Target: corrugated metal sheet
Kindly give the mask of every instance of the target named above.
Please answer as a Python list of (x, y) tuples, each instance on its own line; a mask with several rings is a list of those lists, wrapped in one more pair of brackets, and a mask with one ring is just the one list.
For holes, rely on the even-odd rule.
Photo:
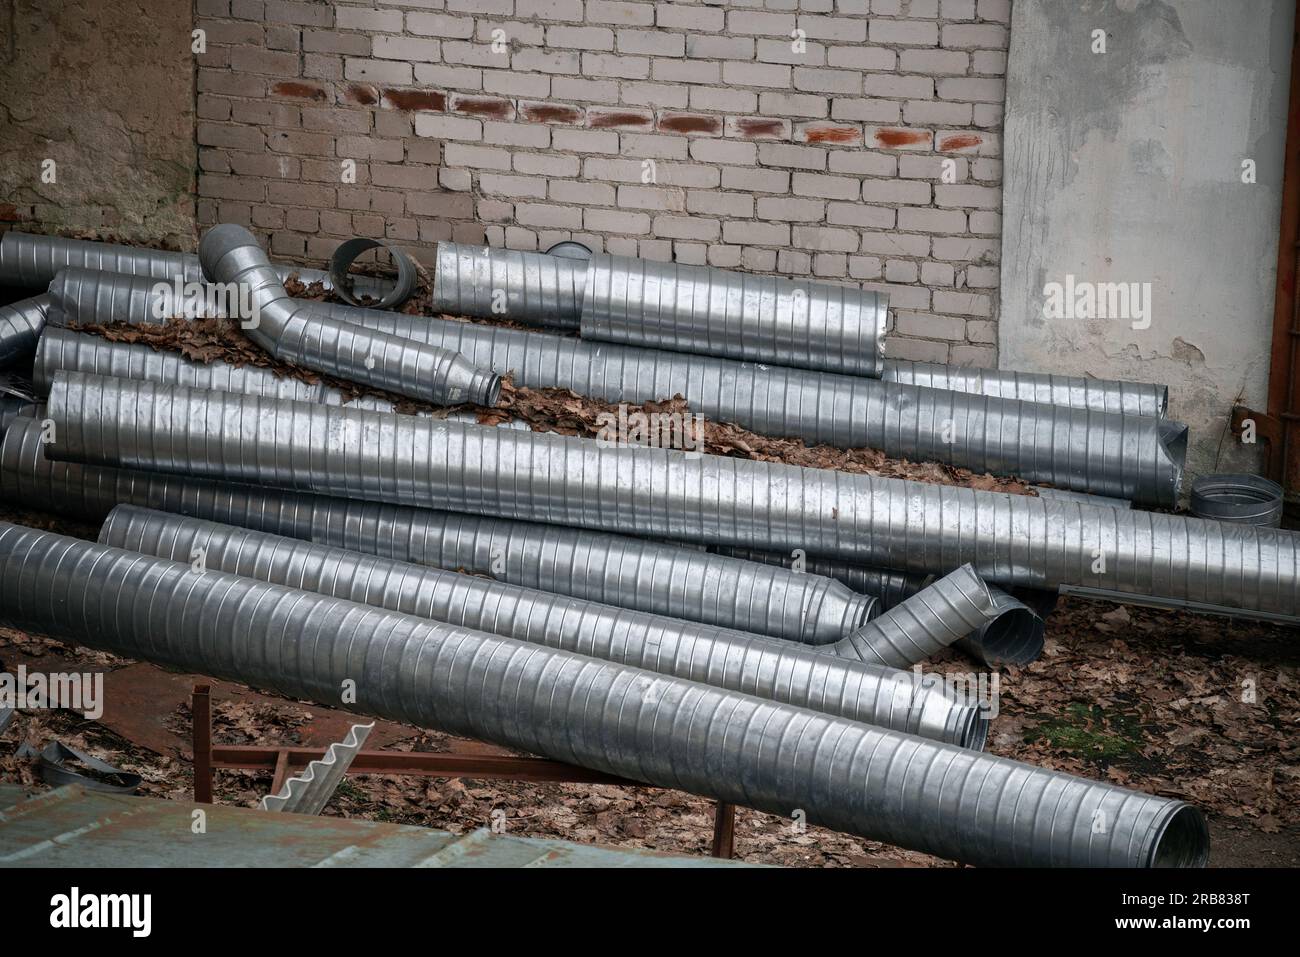
[[(481, 829), (462, 836), (419, 827), (334, 818), (282, 814), (251, 809), (90, 792), (74, 785), (37, 793), (16, 785), (0, 785), (0, 867), (190, 867), (209, 866), (232, 867), (683, 867), (752, 866), (703, 856), (677, 856), (499, 834)], [(200, 808), (206, 812), (206, 833), (192, 833), (193, 811)]]

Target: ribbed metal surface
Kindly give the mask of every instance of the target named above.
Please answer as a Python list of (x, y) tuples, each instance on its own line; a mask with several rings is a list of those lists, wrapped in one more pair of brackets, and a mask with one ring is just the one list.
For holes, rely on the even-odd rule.
[(887, 381), (1039, 403), (1043, 403), (1107, 413), (1162, 417), (1167, 413), (1168, 387), (1160, 384), (961, 367), (940, 364), (886, 359), (880, 377)]
[(194, 573), (189, 566), (0, 523), (0, 612), (7, 621), (111, 652), (334, 705), (345, 682), (355, 682), (357, 711), (496, 743), (639, 781), (690, 791), (777, 814), (801, 812), (808, 822), (979, 865), (1143, 866), (1204, 864), (1209, 834), (1202, 814), (1186, 804), (750, 696), (222, 573)]
[(431, 305), (434, 310), (452, 315), (504, 319), (564, 328), (578, 328), (588, 262), (540, 253), (443, 242), (438, 244)]
[(1282, 487), (1276, 482), (1251, 474), (1216, 474), (1198, 477), (1191, 487), (1190, 509), (1193, 514), (1203, 518), (1269, 527), (1279, 527), (1283, 516), (1284, 496)]
[(795, 548), (875, 566), (944, 573), (968, 561), (988, 581), (1052, 589), (1067, 583), (1290, 613), (1300, 598), (1300, 539), (1290, 533), (1151, 512), (1092, 507), (1076, 503), (644, 447), (609, 447), (588, 439), (474, 426), (70, 374), (55, 381), (48, 412), (60, 427), (49, 456), (133, 468), (153, 468), (337, 495), (714, 544)]
[(178, 353), (158, 351), (147, 345), (109, 341), (97, 336), (49, 326), (40, 338), (33, 373), (33, 384), (42, 395), (47, 394), (54, 377), (59, 372), (79, 372), (156, 382), (193, 388), (314, 402), (392, 412), (392, 402), (371, 396), (348, 397), (341, 390), (320, 382), (313, 383), (289, 376), (282, 376), (270, 369), (250, 365), (238, 366), (218, 361), (203, 363), (192, 362)]
[(37, 339), (45, 322), (51, 300), (49, 294), (43, 294), (0, 307), (0, 368), (4, 368), (28, 358), (35, 350)]
[(876, 613), (876, 601), (823, 577), (782, 571), (693, 549), (584, 530), (236, 485), (189, 477), (48, 461), (43, 453), (38, 425), (18, 429), (0, 451), (0, 491), (33, 507), (100, 522), (117, 503), (150, 507), (406, 562), (490, 576), (498, 581), (629, 609), (814, 644), (836, 641)]
[(11, 395), (0, 393), (0, 439), (2, 439), (12, 423), (18, 418), (32, 416), (37, 408), (37, 404), (26, 399)]
[(150, 510), (119, 505), (103, 524), (101, 543), (177, 561), (192, 562), (201, 555), (204, 568), (275, 583), (572, 652), (940, 740), (982, 749), (988, 726), (976, 703), (967, 703), (925, 677), (908, 672), (824, 656), (802, 646), (680, 620), (628, 610), (487, 580)]
[(353, 725), (343, 741), (332, 743), (323, 758), (311, 761), (303, 773), (287, 778), (278, 794), (263, 796), (260, 808), (270, 811), (314, 815), (320, 813), (333, 795), (374, 726), (374, 722), (363, 725)]
[[(934, 460), (1129, 499), (1172, 504), (1181, 478), (1185, 447), (1171, 440), (1153, 418), (1110, 415), (880, 382), (876, 380), (609, 344), (483, 325), (310, 302), (311, 313), (461, 353), (476, 367), (514, 375), (517, 386), (565, 388), (606, 401), (636, 403), (682, 395), (695, 412), (771, 435), (792, 436), (847, 448), (870, 447), (913, 460)], [(65, 298), (64, 310), (84, 321), (103, 321), (96, 303), (127, 299), (141, 315), (150, 312), (146, 285), (102, 274), (100, 278), (55, 290)], [(103, 291), (104, 284), (120, 286), (118, 291)]]
[(748, 274), (714, 268), (598, 254), (591, 257), (581, 315), (581, 333), (583, 338), (803, 368), (875, 377), (882, 371), (888, 305), (886, 296), (851, 286)]
[[(820, 556), (800, 555), (800, 565), (806, 573), (828, 577), (841, 583), (853, 591), (878, 598), (882, 611), (892, 608), (918, 592), (933, 581), (933, 575), (898, 572)], [(748, 547), (717, 545), (711, 548), (714, 553), (791, 569), (797, 560), (793, 554)]]
[[(202, 282), (204, 278), (198, 255), (192, 254), (10, 231), (0, 237), (0, 284), (35, 289), (46, 289), (58, 272), (67, 267), (79, 267), (89, 270), (125, 274), (167, 281), (178, 277), (184, 282)], [(330, 277), (325, 271), (288, 264), (275, 264), (274, 268), (282, 280), (296, 278), (307, 284), (320, 282), (326, 290), (333, 289)], [(362, 276), (354, 277), (354, 291), (380, 299), (392, 287), (391, 281)]]
[[(984, 663), (1025, 665), (1037, 659), (1043, 649), (1043, 626), (1035, 614), (1022, 603), (980, 579), (971, 565), (967, 564), (931, 584), (826, 650), (846, 658), (898, 668), (907, 668), (979, 631), (984, 638), (972, 647)], [(1011, 615), (1037, 623), (1037, 629), (1006, 627), (994, 632), (980, 631), (992, 622)], [(998, 637), (1010, 639), (999, 644)]]
[(242, 227), (225, 224), (210, 229), (200, 242), (200, 256), (206, 276), (218, 283), (233, 283), (250, 290), (259, 320), (255, 327), (245, 327), (248, 336), (278, 359), (395, 393), (436, 403), (455, 404), (468, 401), (493, 406), (502, 388), (498, 375), (476, 368), (455, 351), (425, 345), (330, 319), (314, 310), (310, 303), (291, 299), (251, 233)]
[(183, 287), (178, 298), (174, 283), (149, 276), (133, 276), (78, 267), (68, 267), (60, 270), (49, 284), (49, 294), (59, 309), (63, 323), (70, 325), (128, 322), (139, 324), (162, 322), (170, 318), (219, 318), (226, 314), (218, 297), (186, 296)]

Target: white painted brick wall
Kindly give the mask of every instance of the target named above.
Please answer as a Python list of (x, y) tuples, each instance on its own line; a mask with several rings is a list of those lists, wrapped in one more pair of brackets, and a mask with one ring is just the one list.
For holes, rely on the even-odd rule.
[[(307, 0), (202, 0), (196, 25), (208, 31), (198, 77), (201, 222), (241, 221), (267, 235), (276, 254), (320, 260), (349, 234), (388, 236), (420, 248), (445, 239), (542, 249), (570, 237), (617, 253), (858, 283), (890, 293), (895, 318), (889, 353), (898, 357), (994, 365), (1001, 199), (1001, 125), (1011, 0)], [(355, 183), (341, 179), (342, 161), (356, 161)]]

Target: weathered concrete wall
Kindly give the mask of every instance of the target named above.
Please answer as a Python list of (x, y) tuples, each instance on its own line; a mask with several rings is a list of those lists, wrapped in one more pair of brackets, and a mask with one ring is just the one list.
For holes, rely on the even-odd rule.
[[(193, 246), (195, 231), (194, 55), (191, 50), (193, 10), (189, 0), (6, 0), (0, 10), (0, 227), (17, 221), (32, 229), (83, 231), (88, 234)], [(44, 160), (54, 160), (54, 182), (43, 182)]]
[[(1005, 367), (1168, 382), (1171, 388), (1171, 415), (1193, 426), (1190, 466), (1193, 473), (1255, 465), (1254, 449), (1241, 447), (1226, 430), (1230, 407), (1238, 398), (1262, 408), (1267, 382), (1294, 8), (1292, 0), (1244, 0), (1232, 4), (1187, 0), (1093, 0), (1081, 3), (1018, 3), (1014, 6), (1007, 100), (1000, 362)], [(1046, 318), (1047, 283), (1066, 284), (1069, 276), (1086, 283), (1151, 283), (1149, 327), (1137, 319)], [(1245, 160), (1254, 160), (1256, 183), (1242, 182)], [(1105, 30), (1105, 52), (1094, 52), (1094, 30)]]

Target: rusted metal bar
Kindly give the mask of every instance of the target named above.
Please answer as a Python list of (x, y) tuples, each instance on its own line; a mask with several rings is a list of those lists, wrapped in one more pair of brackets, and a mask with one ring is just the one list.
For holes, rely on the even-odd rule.
[(193, 737), (194, 797), (196, 803), (213, 803), (212, 791), (213, 783), (212, 760), (210, 684), (196, 684), (193, 689), (191, 703)]
[(281, 749), (276, 758), (271, 794), (279, 794), (283, 789), (286, 780), (291, 773), (290, 756), (287, 750)]
[(731, 859), (734, 855), (734, 843), (735, 805), (720, 800), (716, 805), (714, 819), (714, 830), (711, 851), (711, 856), (716, 858)]

